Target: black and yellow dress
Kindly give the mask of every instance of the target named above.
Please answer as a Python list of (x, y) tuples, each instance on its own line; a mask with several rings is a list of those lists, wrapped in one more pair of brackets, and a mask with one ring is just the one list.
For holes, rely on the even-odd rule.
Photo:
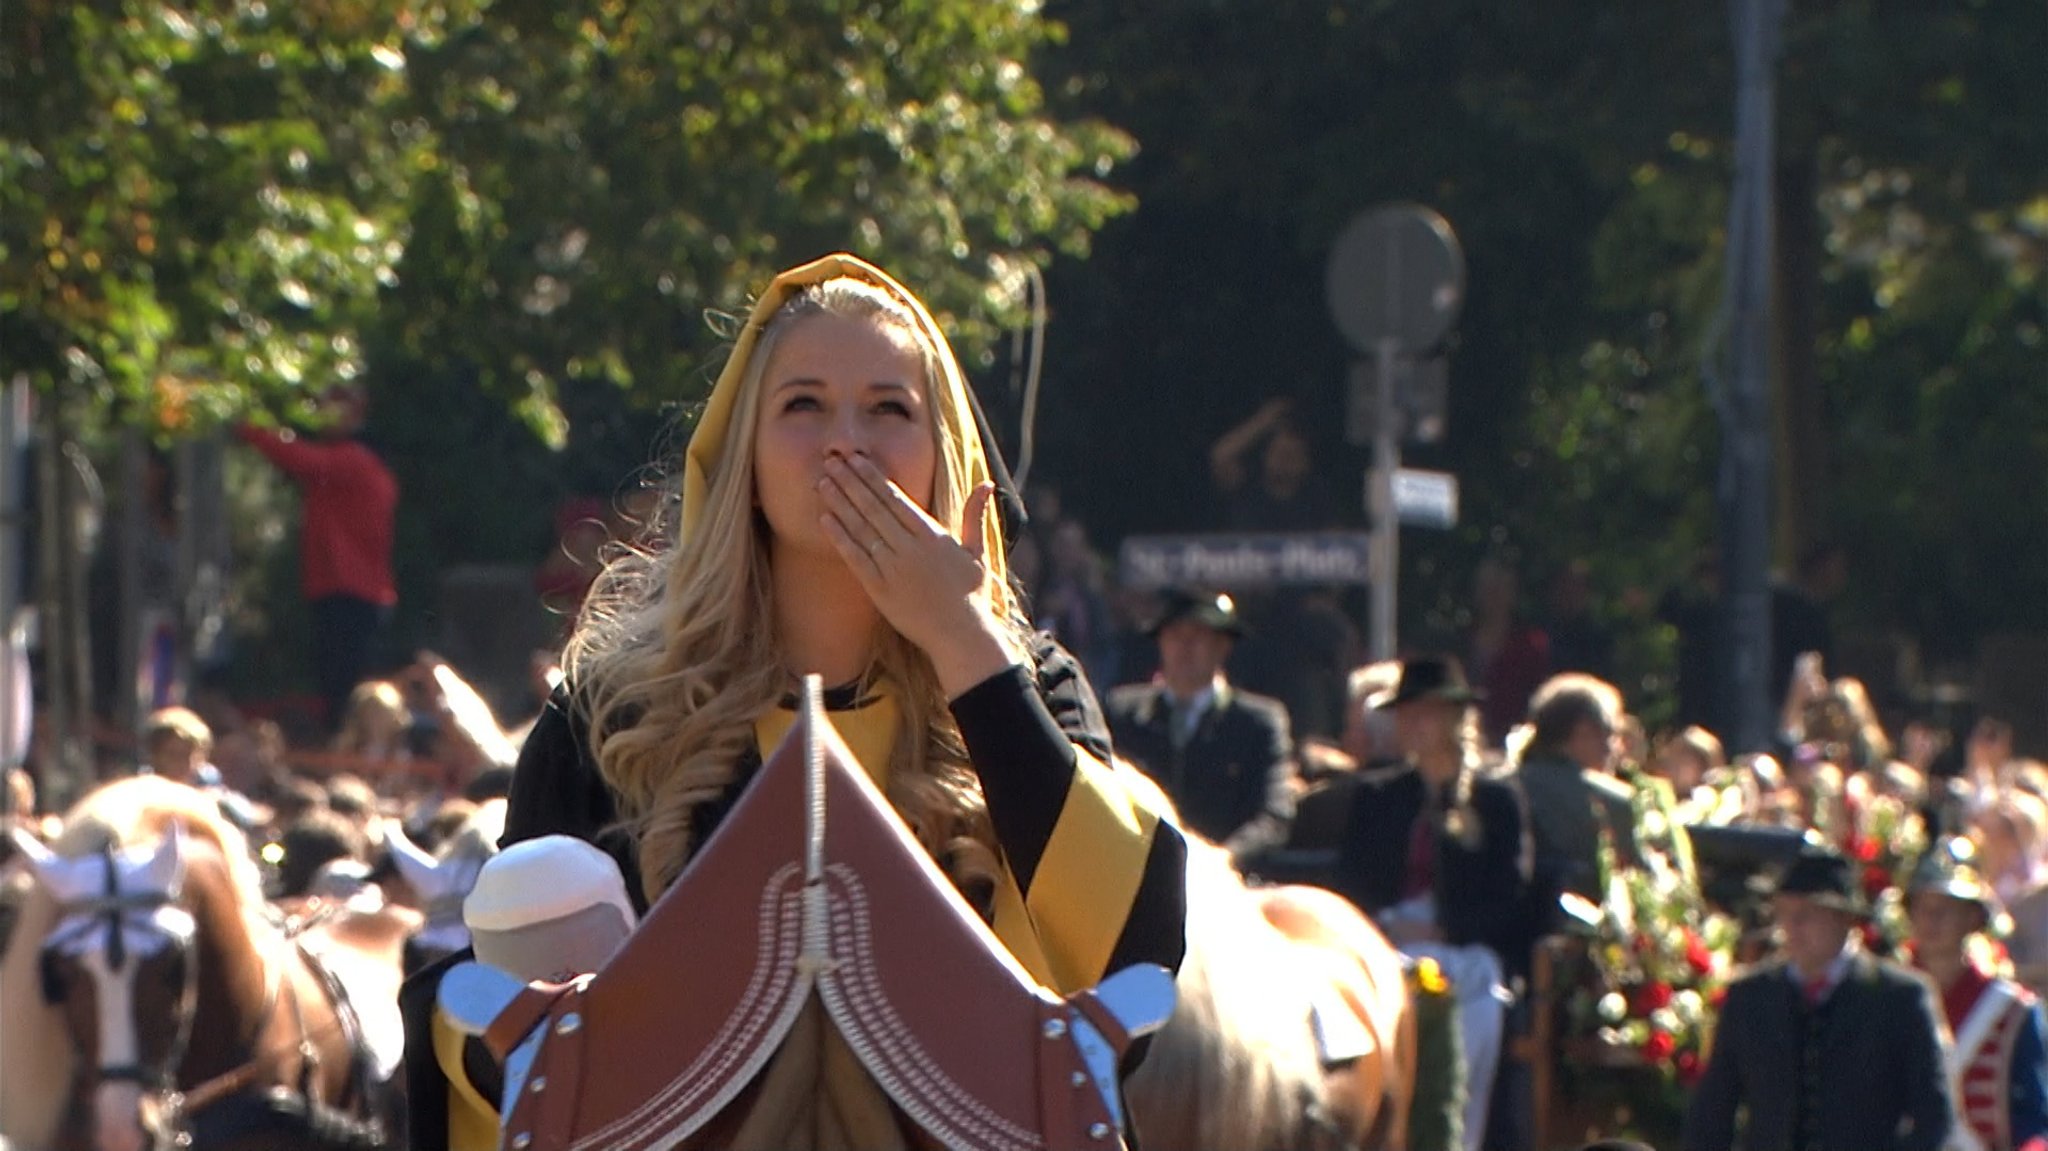
[[(1015, 665), (967, 691), (952, 704), (952, 714), (985, 793), (1005, 868), (994, 893), (990, 926), (1023, 967), (1047, 987), (1065, 995), (1133, 963), (1155, 963), (1177, 972), (1184, 950), (1185, 846), (1178, 832), (1147, 805), (1141, 789), (1127, 788), (1111, 763), (1109, 728), (1076, 660), (1048, 637), (1039, 637), (1030, 668)], [(632, 841), (617, 830), (617, 803), (590, 754), (586, 723), (568, 693), (558, 693), (538, 720), (522, 752), (511, 789), (504, 844), (557, 833), (592, 841), (618, 861), (638, 910), (647, 909)], [(443, 963), (409, 979), (403, 994), (413, 1148), (494, 1149), (498, 1137), (493, 1070), (475, 1042), (465, 1044), (432, 1007)], [(844, 690), (826, 694), (833, 723), (871, 777), (882, 783), (895, 739), (896, 704), (886, 691), (862, 697)], [(722, 801), (696, 812), (695, 842), (704, 843), (796, 718), (793, 710), (778, 709), (758, 722), (755, 751)]]

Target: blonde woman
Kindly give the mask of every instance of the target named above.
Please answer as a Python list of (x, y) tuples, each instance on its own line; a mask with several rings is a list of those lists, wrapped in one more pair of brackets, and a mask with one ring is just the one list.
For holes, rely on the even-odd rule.
[[(615, 561), (598, 577), (565, 650), (565, 683), (534, 724), (512, 784), (505, 845), (551, 833), (590, 840), (619, 861), (638, 911), (681, 876), (793, 720), (792, 695), (803, 675), (822, 676), (834, 725), (916, 835), (1025, 969), (1055, 991), (1076, 991), (1135, 961), (1178, 967), (1183, 945), (1185, 845), (1112, 767), (1102, 712), (1074, 657), (1028, 630), (1008, 579), (991, 459), (965, 381), (944, 337), (918, 300), (877, 268), (842, 254), (782, 273), (759, 299), (712, 393), (683, 461), (679, 516), (644, 549)], [(495, 1146), (468, 1084), (423, 1091), (414, 1064), (414, 1145)], [(439, 1070), (461, 1062), (437, 1034)]]
[(331, 744), (333, 753), (360, 761), (344, 769), (361, 770), (364, 766), (373, 764), (380, 769), (386, 765), (401, 765), (412, 759), (407, 739), (412, 718), (397, 684), (382, 679), (363, 681), (351, 691), (342, 725)]

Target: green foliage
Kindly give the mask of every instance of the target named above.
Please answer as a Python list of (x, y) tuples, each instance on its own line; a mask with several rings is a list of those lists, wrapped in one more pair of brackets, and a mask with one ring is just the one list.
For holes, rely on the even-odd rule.
[[(1346, 359), (1322, 297), (1322, 262), (1330, 240), (1349, 214), (1389, 200), (1416, 199), (1440, 208), (1462, 235), (1471, 289), (1452, 351), (1450, 439), (1409, 459), (1460, 474), (1465, 524), (1455, 532), (1404, 535), (1403, 638), (1417, 646), (1455, 643), (1466, 622), (1470, 567), (1488, 551), (1519, 556), (1535, 614), (1547, 575), (1572, 558), (1591, 559), (1601, 615), (1622, 627), (1622, 686), (1656, 713), (1673, 640), (1647, 609), (1718, 536), (1713, 499), (1720, 429), (1700, 371), (1719, 303), (1734, 104), (1727, 6), (1346, 3), (1279, 7), (1219, 2), (1054, 8), (1075, 30), (1049, 86), (1074, 115), (1102, 115), (1130, 129), (1145, 150), (1129, 171), (1143, 210), (1106, 228), (1088, 265), (1056, 268), (1044, 469), (1104, 534), (1204, 527), (1217, 521), (1199, 463), (1209, 442), (1273, 394), (1296, 394), (1334, 491), (1352, 493), (1367, 455), (1338, 441)], [(1990, 630), (2048, 628), (2048, 534), (2040, 361), (2048, 212), (2048, 75), (2029, 48), (2048, 36), (2048, 9), (2016, 0), (1924, 9), (1835, 0), (1794, 7), (1780, 74), (1780, 161), (1813, 167), (1820, 192), (1820, 295), (1813, 303), (1825, 428), (1828, 468), (1818, 503), (1855, 560), (1844, 625), (1901, 632), (1954, 654)]]
[(70, 3), (33, 0), (5, 9), (0, 72), (11, 105), (0, 142), (0, 337), (12, 368), (85, 404), (94, 423), (120, 417), (169, 433), (270, 404), (291, 407), (317, 386), (362, 372), (361, 346), (354, 332), (402, 251), (403, 176), (420, 145), (389, 129), (389, 112), (404, 89), (398, 26), (419, 30), (465, 9), (442, 3), (419, 13), (399, 1), (345, 5), (204, 1), (181, 5), (122, 0)]
[(1022, 265), (1086, 251), (1091, 232), (1130, 202), (1099, 182), (1130, 149), (1124, 136), (1090, 119), (1061, 124), (1045, 116), (1030, 57), (1060, 32), (1028, 3), (937, 0), (906, 4), (579, 1), (566, 4), (500, 0), (488, 16), (411, 57), (415, 113), (441, 140), (440, 167), (419, 185), (412, 242), (388, 313), (393, 351), (436, 371), (468, 372), (558, 448), (568, 433), (559, 409), (562, 390), (590, 382), (626, 387), (643, 404), (701, 395), (717, 338), (702, 320), (707, 308), (737, 313), (779, 268), (842, 247), (874, 257), (922, 292), (973, 361), (1020, 314)]

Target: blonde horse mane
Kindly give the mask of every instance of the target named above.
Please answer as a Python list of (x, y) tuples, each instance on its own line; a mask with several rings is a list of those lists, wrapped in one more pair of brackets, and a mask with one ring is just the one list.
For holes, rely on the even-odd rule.
[[(1248, 888), (1224, 850), (1184, 830), (1188, 842), (1186, 954), (1177, 982), (1179, 996), (1175, 1013), (1125, 1087), (1141, 1141), (1161, 1147), (1213, 1146), (1256, 1151), (1358, 1146), (1378, 1131), (1384, 1147), (1404, 1144), (1415, 1069), (1415, 1030), (1398, 953), (1342, 897), (1314, 888)], [(1320, 1005), (1348, 1004), (1380, 1042), (1380, 1051), (1347, 1068), (1325, 1071), (1309, 1023), (1318, 987), (1327, 988)]]
[[(43, 942), (58, 919), (58, 907), (39, 883), (29, 896), (0, 965), (0, 1101), (0, 1136), (28, 1149), (46, 1147), (54, 1140), (68, 1096), (76, 1059), (60, 1012), (42, 1001), (37, 959)], [(157, 841), (174, 822), (189, 839), (205, 842), (224, 862), (231, 887), (248, 920), (259, 919), (264, 905), (260, 874), (242, 833), (222, 818), (215, 800), (204, 792), (152, 775), (110, 781), (89, 793), (66, 814), (54, 850), (65, 857), (90, 854), (109, 844), (124, 847)]]

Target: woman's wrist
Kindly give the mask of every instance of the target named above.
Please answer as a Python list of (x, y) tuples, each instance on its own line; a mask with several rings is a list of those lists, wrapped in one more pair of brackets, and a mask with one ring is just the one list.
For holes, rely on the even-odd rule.
[(976, 610), (971, 619), (935, 635), (925, 648), (946, 698), (952, 700), (1018, 662), (1018, 657), (1004, 640), (1001, 628), (985, 610)]

